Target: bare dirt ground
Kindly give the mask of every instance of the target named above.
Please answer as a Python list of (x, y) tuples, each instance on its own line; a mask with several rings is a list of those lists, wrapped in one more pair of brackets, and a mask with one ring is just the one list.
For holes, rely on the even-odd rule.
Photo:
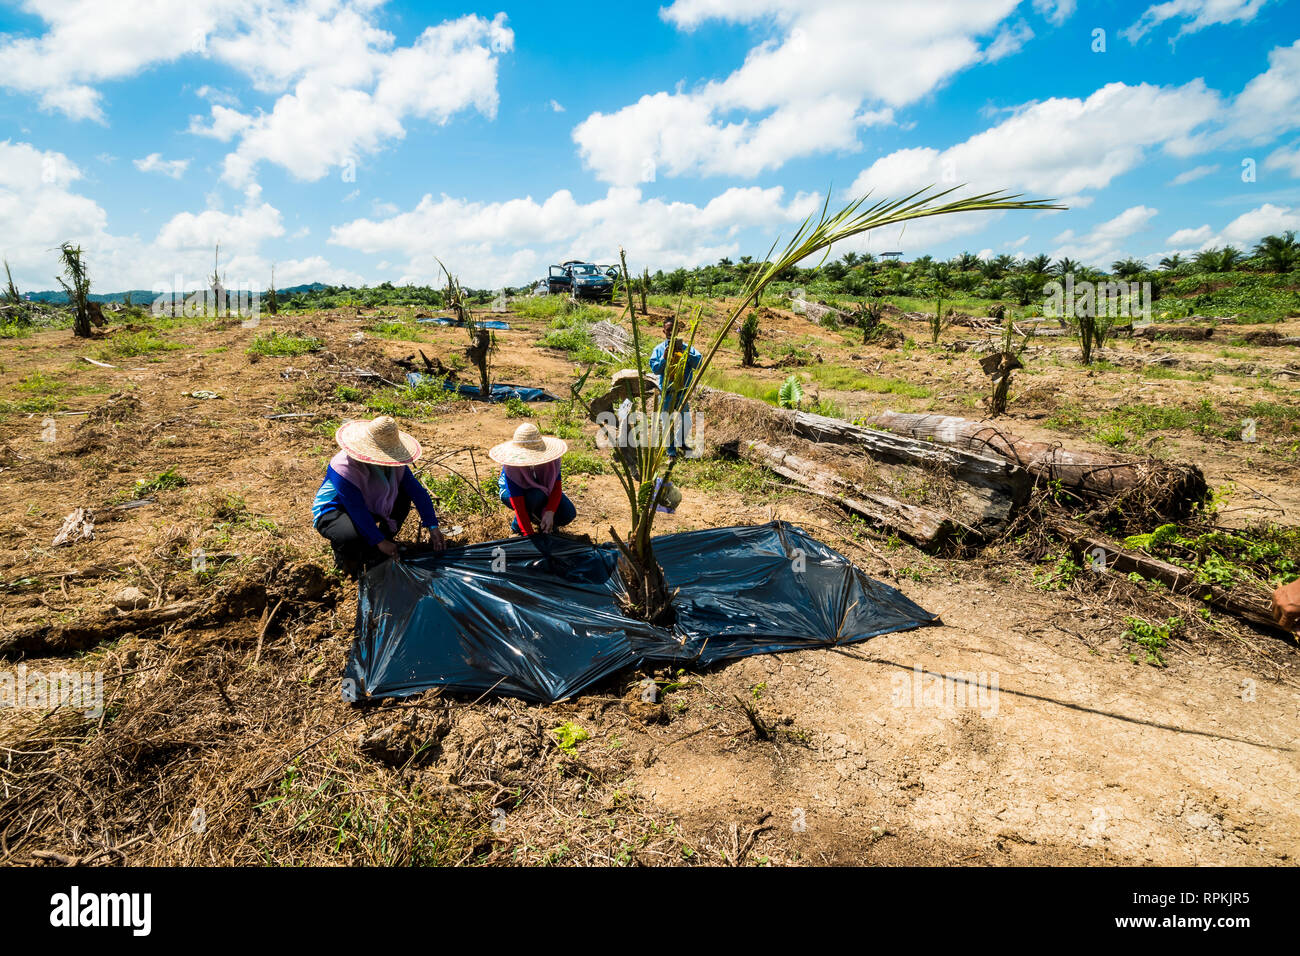
[[(1, 666), (105, 672), (105, 713), (0, 711), (0, 858), (5, 864), (116, 863), (1009, 863), (1290, 864), (1300, 852), (1300, 650), (1218, 614), (1201, 619), (1191, 601), (1112, 581), (1044, 591), (1011, 541), (966, 558), (934, 558), (865, 530), (826, 502), (782, 488), (755, 469), (705, 458), (679, 474), (687, 498), (676, 514), (659, 516), (657, 533), (783, 519), (801, 525), (944, 620), (942, 626), (877, 638), (848, 649), (752, 658), (707, 672), (656, 675), (667, 685), (661, 704), (641, 705), (636, 673), (575, 701), (548, 706), (426, 697), (363, 711), (340, 702), (338, 680), (350, 642), (356, 590), (338, 578), (309, 513), (340, 419), (368, 415), (388, 384), (347, 374), (358, 367), (398, 383), (397, 360), (417, 351), (447, 359), (465, 347), (463, 331), (422, 325), (406, 341), (371, 335), (376, 312), (265, 317), (257, 330), (219, 321), (159, 332), (168, 348), (129, 356), (58, 330), (0, 343), (0, 608)], [(1228, 418), (1245, 417), (1257, 401), (1296, 406), (1295, 379), (1242, 367), (1296, 368), (1296, 349), (1247, 349), (1211, 343), (1157, 345), (1206, 378), (1152, 378), (1118, 363), (1093, 372), (1050, 354), (1047, 340), (1014, 391), (1008, 430), (1098, 449), (1087, 434), (1050, 427), (1072, 409), (1212, 403)], [(926, 394), (828, 387), (811, 380), (809, 390), (859, 416), (888, 408), (972, 415), (984, 382), (970, 354), (867, 347), (775, 309), (764, 328), (762, 369), (741, 371), (732, 355), (719, 368), (772, 386), (804, 366), (775, 367), (783, 345), (826, 365), (922, 387)], [(1295, 433), (1269, 420), (1254, 445), (1181, 432), (1130, 436), (1130, 449), (1199, 463), (1213, 487), (1233, 484), (1224, 522), (1298, 522)], [(519, 424), (502, 407), (460, 400), (401, 420), (423, 443), (430, 476), (493, 477), (484, 452)], [(513, 316), (495, 357), (497, 380), (542, 385), (564, 396), (578, 368), (565, 353), (538, 347), (546, 322)], [(624, 521), (622, 492), (609, 470), (564, 476), (580, 516), (573, 530), (601, 541)], [(1127, 614), (1193, 622), (1159, 667), (1138, 662), (1122, 634)], [(507, 515), (466, 495), (443, 509), (464, 542), (504, 536)], [(271, 328), (321, 337), (324, 350), (295, 356), (249, 356), (249, 343)], [(79, 506), (94, 511), (94, 539), (51, 547), (66, 515)], [(934, 695), (944, 678), (983, 685), (984, 695), (962, 707)], [(595, 460), (594, 425), (583, 424), (572, 447)], [(553, 732), (563, 724), (587, 733), (569, 747)], [(538, 406), (538, 425), (553, 428), (557, 410)], [(114, 607), (129, 586), (141, 593), (124, 611)], [(747, 708), (770, 730), (757, 735)]]

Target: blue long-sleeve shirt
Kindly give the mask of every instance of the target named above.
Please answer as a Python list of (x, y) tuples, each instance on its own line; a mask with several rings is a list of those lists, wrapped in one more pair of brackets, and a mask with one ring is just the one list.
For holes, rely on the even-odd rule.
[(685, 404), (678, 405), (686, 390), (690, 386), (699, 367), (703, 360), (702, 354), (691, 346), (680, 381), (667, 382), (666, 378), (669, 372), (668, 352), (669, 342), (666, 338), (652, 353), (649, 363), (651, 370), (658, 375), (661, 393), (663, 397), (661, 407), (662, 412), (689, 412), (689, 406)]
[[(313, 523), (317, 522), (324, 515), (334, 510), (344, 510), (360, 533), (374, 546), (388, 538), (388, 534), (378, 523), (367, 507), (360, 491), (353, 483), (344, 478), (332, 467), (328, 467), (326, 475), (313, 504)], [(423, 526), (427, 528), (438, 528), (438, 520), (429, 494), (408, 467), (403, 466), (400, 487), (409, 496), (421, 519)]]

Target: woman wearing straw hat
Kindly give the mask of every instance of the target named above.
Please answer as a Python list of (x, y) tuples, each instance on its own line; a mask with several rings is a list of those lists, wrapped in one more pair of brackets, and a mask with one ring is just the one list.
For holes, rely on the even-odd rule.
[(560, 459), (567, 450), (567, 444), (559, 438), (541, 435), (535, 425), (526, 422), (517, 428), (512, 440), (494, 446), (488, 453), (490, 458), (503, 466), (497, 483), (502, 502), (513, 509), (512, 531), (527, 536), (533, 534), (533, 523), (542, 533), (548, 533), (573, 521), (576, 517), (576, 508), (562, 491)]
[(339, 428), (335, 437), (341, 449), (331, 460), (313, 506), (314, 527), (331, 542), (337, 566), (354, 578), (363, 569), (397, 555), (396, 536), (413, 503), (436, 551), (446, 547), (429, 494), (407, 466), (421, 457), (421, 448), (414, 436), (400, 430), (392, 417), (382, 416), (370, 421), (349, 421)]

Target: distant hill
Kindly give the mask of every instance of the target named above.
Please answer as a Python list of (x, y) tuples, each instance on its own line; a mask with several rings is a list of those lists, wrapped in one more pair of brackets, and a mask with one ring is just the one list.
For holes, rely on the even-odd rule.
[[(150, 290), (131, 290), (127, 292), (120, 292), (104, 294), (96, 294), (92, 293), (89, 297), (91, 301), (100, 302), (123, 302), (128, 294), (136, 305), (152, 302), (158, 296)], [(67, 295), (63, 290), (32, 292), (24, 296), (30, 300), (53, 304), (65, 304), (69, 301)]]
[[(150, 290), (130, 290), (129, 292), (93, 293), (89, 296), (91, 301), (103, 303), (115, 302), (120, 303), (125, 301), (127, 294), (131, 297), (133, 304), (140, 305), (150, 303), (161, 294)], [(28, 299), (50, 304), (68, 304), (68, 295), (63, 290), (47, 290), (25, 294)], [(330, 288), (323, 283), (316, 282), (276, 290), (278, 295), (289, 295), (322, 291)], [(240, 290), (227, 290), (238, 294)], [(258, 290), (260, 294), (265, 294), (266, 290)]]

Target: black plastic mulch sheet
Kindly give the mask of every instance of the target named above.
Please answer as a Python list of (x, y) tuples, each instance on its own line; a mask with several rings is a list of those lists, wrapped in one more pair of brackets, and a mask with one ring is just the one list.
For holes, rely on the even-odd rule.
[(400, 697), (435, 688), (553, 701), (573, 696), (613, 673), (649, 662), (704, 666), (748, 655), (849, 644), (882, 634), (938, 623), (938, 619), (889, 586), (872, 579), (837, 552), (788, 523), (713, 529), (657, 537), (653, 545), (670, 587), (676, 589), (677, 624), (668, 629), (631, 620), (620, 611), (617, 597), (622, 591), (613, 545), (595, 546), (547, 535), (508, 539), (386, 562), (372, 569), (361, 581), (356, 637), (344, 675), (344, 699)]

